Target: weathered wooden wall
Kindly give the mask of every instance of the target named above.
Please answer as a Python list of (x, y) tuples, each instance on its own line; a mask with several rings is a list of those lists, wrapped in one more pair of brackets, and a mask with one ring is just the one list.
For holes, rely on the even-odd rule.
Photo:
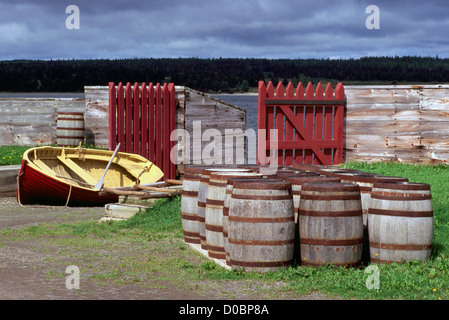
[[(234, 106), (205, 94), (191, 89), (186, 90), (185, 128), (190, 136), (190, 157), (190, 163), (226, 163), (231, 164), (240, 163), (244, 163), (246, 119), (246, 111), (238, 107)], [(202, 134), (195, 134), (198, 132)]]
[(345, 156), (344, 161), (356, 160), (367, 161), (380, 161), (386, 160), (417, 163), (430, 163), (449, 162), (449, 85), (423, 85), (417, 86), (403, 85), (395, 86), (345, 86), (345, 91), (347, 98), (347, 107), (345, 121)]
[(0, 98), (0, 145), (40, 145), (56, 143), (56, 131), (57, 113), (70, 110), (78, 112), (84, 111), (85, 107), (85, 103), (84, 98)]

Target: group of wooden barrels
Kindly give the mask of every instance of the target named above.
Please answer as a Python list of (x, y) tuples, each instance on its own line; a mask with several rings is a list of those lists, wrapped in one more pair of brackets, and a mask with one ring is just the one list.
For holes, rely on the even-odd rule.
[(429, 259), (431, 252), (433, 237), (433, 215), (431, 191), (428, 184), (410, 182), (407, 178), (387, 176), (331, 166), (296, 165), (278, 168), (274, 173), (265, 171), (266, 167), (257, 165), (219, 166), (206, 166), (192, 165), (185, 168), (181, 205), (184, 242), (201, 247), (211, 258), (222, 260), (228, 267), (259, 272), (275, 271), (293, 264), (307, 266), (333, 265), (358, 268), (362, 263), (389, 263)]

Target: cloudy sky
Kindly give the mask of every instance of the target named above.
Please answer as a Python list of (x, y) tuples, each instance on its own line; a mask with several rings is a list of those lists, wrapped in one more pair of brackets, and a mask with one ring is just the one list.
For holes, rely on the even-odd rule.
[[(443, 0), (416, 1), (394, 0), (271, 0), (208, 0), (109, 1), (99, 0), (24, 0), (12, 1), (0, 0), (0, 60), (27, 59), (93, 59), (185, 57), (214, 58), (356, 58), (364, 56), (397, 56), (409, 55), (449, 57), (449, 1)], [(379, 9), (379, 29), (367, 29), (366, 21), (373, 23), (374, 12), (366, 12), (368, 5), (376, 5)], [(79, 10), (79, 29), (66, 28), (77, 24), (75, 11), (65, 12), (69, 5), (76, 5)]]

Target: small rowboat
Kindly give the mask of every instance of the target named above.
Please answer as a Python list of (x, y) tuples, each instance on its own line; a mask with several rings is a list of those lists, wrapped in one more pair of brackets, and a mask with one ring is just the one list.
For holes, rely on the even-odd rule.
[(156, 185), (163, 176), (163, 172), (151, 162), (139, 155), (105, 150), (77, 148), (49, 147), (38, 147), (29, 149), (23, 154), (22, 165), (18, 176), (17, 197), (20, 204), (25, 204), (82, 205), (94, 206), (117, 202), (119, 196), (114, 193), (100, 192), (104, 189), (115, 190), (129, 190), (134, 185)]

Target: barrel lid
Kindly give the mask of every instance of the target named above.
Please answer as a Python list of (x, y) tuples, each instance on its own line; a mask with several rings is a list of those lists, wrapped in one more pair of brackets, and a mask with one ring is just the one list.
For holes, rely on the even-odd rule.
[(362, 171), (353, 169), (345, 169), (339, 168), (341, 169), (330, 169), (328, 170), (326, 169), (318, 171), (323, 175), (330, 176), (345, 177), (349, 177), (354, 175), (363, 173)]
[(341, 179), (337, 177), (327, 177), (316, 175), (310, 175), (312, 176), (307, 176), (287, 177), (283, 177), (283, 179), (295, 185), (302, 185), (305, 183), (340, 183)]
[(279, 181), (281, 179), (264, 178), (263, 174), (262, 176), (245, 176), (229, 178), (227, 182), (228, 184), (233, 186), (235, 183), (240, 182), (246, 182), (251, 183), (256, 182), (260, 182), (260, 180), (266, 181), (271, 180)]
[(187, 173), (191, 173), (195, 174), (195, 173), (199, 174), (205, 169), (210, 168), (207, 166), (186, 166), (184, 170), (186, 174)]
[(254, 172), (251, 170), (247, 171), (231, 171), (217, 172), (215, 171), (211, 173), (209, 179), (212, 180), (229, 180), (230, 178), (249, 177), (255, 178), (258, 177), (262, 178), (264, 174)]
[(430, 185), (425, 183), (405, 182), (397, 181), (394, 181), (390, 182), (377, 182), (373, 184), (373, 189), (376, 188), (383, 189), (404, 190), (430, 190)]
[(342, 191), (346, 192), (355, 191), (360, 191), (360, 188), (358, 184), (352, 183), (315, 183), (311, 182), (313, 183), (306, 183), (302, 185), (301, 191), (320, 191), (327, 192)]
[(385, 176), (376, 176), (372, 179), (376, 182), (409, 182), (409, 179), (405, 177), (386, 176)]
[(267, 178), (261, 178), (263, 179), (258, 179), (253, 181), (243, 180), (241, 180), (233, 181), (233, 187), (237, 189), (262, 189), (267, 190), (265, 189), (279, 190), (290, 189), (291, 187), (291, 183), (281, 180), (283, 179)]
[(252, 170), (248, 169), (242, 168), (218, 167), (210, 167), (202, 170), (201, 173), (202, 175), (209, 176), (214, 172), (224, 172), (228, 171), (239, 172), (249, 172)]

